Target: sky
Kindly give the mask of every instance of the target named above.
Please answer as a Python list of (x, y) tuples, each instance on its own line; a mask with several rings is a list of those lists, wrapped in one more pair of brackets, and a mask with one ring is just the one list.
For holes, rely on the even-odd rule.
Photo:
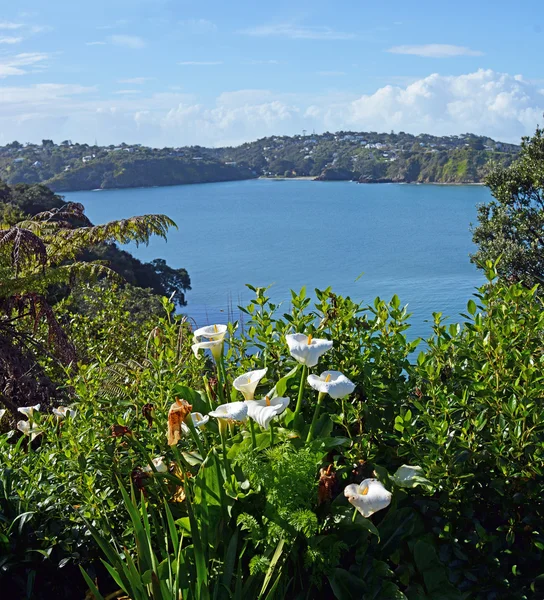
[(544, 2), (540, 0), (463, 0), (449, 1), (285, 0), (263, 1), (225, 0), (21, 0), (0, 5), (0, 145), (13, 141), (39, 142), (43, 139), (105, 144), (138, 143), (156, 147), (194, 145), (218, 146), (238, 144), (265, 136), (343, 130), (424, 133), (447, 135), (471, 132), (514, 143), (544, 122)]

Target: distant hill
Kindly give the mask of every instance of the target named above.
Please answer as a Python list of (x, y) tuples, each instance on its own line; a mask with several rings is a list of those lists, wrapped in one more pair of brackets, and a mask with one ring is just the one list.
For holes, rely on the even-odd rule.
[(24, 146), (16, 142), (0, 148), (0, 178), (10, 184), (25, 183), (29, 184), (43, 183), (56, 192), (62, 192), (82, 190), (158, 186), (239, 180), (255, 178), (257, 174), (248, 167), (229, 164), (201, 152), (197, 148), (175, 149), (171, 148), (155, 149), (134, 145), (130, 146), (124, 144), (118, 147), (105, 147), (74, 144), (68, 141), (58, 146), (48, 139), (40, 145), (29, 144)]
[(339, 132), (318, 135), (272, 136), (239, 146), (213, 149), (198, 146), (155, 149), (139, 145), (93, 146), (65, 141), (58, 145), (49, 140), (43, 140), (41, 144), (22, 144), (14, 142), (0, 148), (0, 178), (11, 184), (24, 183), (44, 183), (57, 192), (96, 189), (158, 186), (251, 179), (258, 176), (273, 177), (310, 176), (320, 180), (354, 180), (365, 182), (481, 183), (492, 162), (508, 166), (516, 156), (520, 146), (498, 142), (489, 138), (470, 134), (440, 137), (422, 134), (417, 136), (405, 133)]
[(510, 164), (519, 151), (519, 146), (495, 141), (490, 138), (469, 134), (439, 137), (424, 134), (416, 136), (407, 133), (339, 132), (316, 135), (294, 136), (276, 136), (265, 138), (233, 148), (223, 148), (215, 151), (215, 157), (225, 161), (234, 161), (238, 164), (247, 166), (264, 175), (274, 177), (313, 176), (322, 180), (357, 180), (363, 182), (481, 183), (491, 163)]

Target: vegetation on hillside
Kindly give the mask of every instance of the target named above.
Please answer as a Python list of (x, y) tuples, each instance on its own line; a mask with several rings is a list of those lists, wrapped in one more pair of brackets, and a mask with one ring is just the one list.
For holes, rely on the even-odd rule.
[(519, 146), (497, 142), (487, 137), (470, 134), (440, 137), (423, 134), (416, 136), (402, 132), (398, 133), (382, 134), (371, 132), (339, 132), (319, 135), (269, 137), (234, 148), (226, 148), (215, 151), (220, 158), (248, 166), (266, 176), (313, 176), (323, 180), (356, 180), (362, 182), (482, 183), (491, 163), (506, 167), (516, 156)]
[(0, 177), (11, 183), (45, 183), (56, 191), (152, 186), (247, 179), (260, 175), (276, 177), (311, 176), (325, 180), (357, 180), (363, 182), (420, 182), (473, 183), (482, 182), (492, 162), (505, 167), (514, 159), (519, 149), (516, 145), (497, 142), (487, 137), (471, 135), (438, 137), (423, 134), (418, 136), (404, 133), (379, 134), (374, 132), (340, 132), (336, 134), (281, 136), (265, 138), (233, 148), (182, 147), (157, 149), (136, 145), (103, 146), (72, 143), (69, 139), (56, 146), (51, 140), (43, 140), (41, 145), (12, 143), (0, 148)]
[[(191, 287), (189, 275), (185, 269), (169, 267), (163, 259), (156, 259), (148, 263), (143, 263), (126, 251), (120, 249), (115, 243), (97, 240), (93, 240), (91, 244), (81, 249), (77, 258), (81, 261), (100, 261), (120, 276), (127, 285), (149, 290), (153, 294), (162, 296), (175, 294), (175, 302), (180, 306), (186, 305), (185, 294)], [(89, 225), (86, 215), (80, 219), (74, 211), (67, 213), (68, 205), (62, 198), (43, 185), (18, 184), (10, 186), (0, 181), (0, 223), (13, 226), (27, 218), (46, 213), (47, 218), (58, 219), (57, 211), (62, 211), (66, 220), (66, 225), (73, 226)], [(138, 291), (137, 296), (142, 297), (142, 293)]]
[(256, 176), (249, 168), (231, 164), (226, 164), (203, 152), (198, 147), (153, 149), (139, 145), (126, 145), (103, 147), (84, 144), (72, 144), (68, 139), (58, 146), (50, 140), (43, 140), (41, 145), (12, 143), (0, 148), (0, 177), (9, 183), (44, 183), (56, 192), (114, 188), (159, 186), (249, 179)]

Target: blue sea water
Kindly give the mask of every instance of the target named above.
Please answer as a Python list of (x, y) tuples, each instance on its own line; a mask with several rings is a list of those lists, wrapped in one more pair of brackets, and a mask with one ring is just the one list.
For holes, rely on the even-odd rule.
[(165, 213), (178, 224), (179, 229), (170, 231), (167, 242), (154, 238), (148, 246), (129, 247), (144, 262), (160, 257), (173, 266), (187, 268), (194, 288), (187, 295), (188, 305), (184, 312), (195, 319), (198, 325), (226, 321), (239, 304), (248, 302), (253, 295), (244, 285), (271, 286), (271, 298), (289, 305), (290, 289), (331, 287), (339, 293), (370, 304), (377, 295), (388, 301), (396, 293), (412, 314), (409, 337), (428, 336), (433, 312), (440, 311), (455, 323), (476, 287), (483, 282), (483, 275), (468, 261), (473, 248), (469, 224), (476, 222), (476, 206), (490, 199), (488, 188), (477, 186), (404, 185), (390, 184), (360, 185), (349, 182), (330, 182), (254, 180), (249, 181), (166, 187), (67, 193), (65, 199), (84, 203), (91, 220), (96, 223), (147, 213)]

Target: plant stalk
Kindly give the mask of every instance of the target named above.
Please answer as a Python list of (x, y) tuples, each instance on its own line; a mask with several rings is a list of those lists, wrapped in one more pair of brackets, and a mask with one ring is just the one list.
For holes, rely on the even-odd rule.
[(306, 441), (309, 442), (313, 439), (315, 431), (315, 427), (317, 423), (322, 402), (326, 395), (323, 391), (318, 394), (318, 398), (310, 428)]

